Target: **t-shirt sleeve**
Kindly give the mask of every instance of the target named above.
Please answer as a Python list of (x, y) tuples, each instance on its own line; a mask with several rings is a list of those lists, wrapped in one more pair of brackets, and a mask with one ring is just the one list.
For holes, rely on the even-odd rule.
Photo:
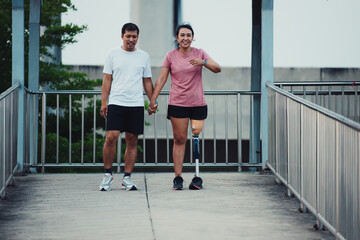
[(108, 56), (106, 58), (103, 70), (103, 73), (109, 74), (113, 74), (112, 67), (112, 59), (111, 54), (108, 54)]
[(163, 67), (170, 69), (171, 65), (170, 56), (169, 52), (168, 52), (165, 57), (162, 64)]
[(151, 68), (150, 59), (151, 58), (147, 57), (146, 65), (144, 70), (143, 77), (146, 78), (151, 78), (152, 76)]
[(203, 49), (200, 49), (202, 57), (202, 59), (206, 59), (207, 60), (211, 58)]

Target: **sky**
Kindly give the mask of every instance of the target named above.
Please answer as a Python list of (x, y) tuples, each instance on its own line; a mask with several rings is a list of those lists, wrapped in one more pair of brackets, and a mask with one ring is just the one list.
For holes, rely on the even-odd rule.
[[(360, 68), (360, 0), (274, 0), (274, 67), (317, 67)], [(252, 0), (182, 0), (183, 21), (192, 24), (195, 34), (195, 40), (192, 46), (204, 49), (216, 61), (223, 67), (251, 67), (251, 62)], [(65, 47), (62, 53), (63, 64), (86, 65), (103, 65), (107, 54), (111, 49), (123, 45), (120, 35), (122, 24), (131, 21), (131, 5), (130, 0), (71, 0), (78, 10), (62, 15), (62, 24), (71, 23), (88, 26), (88, 30), (76, 37), (79, 42)]]

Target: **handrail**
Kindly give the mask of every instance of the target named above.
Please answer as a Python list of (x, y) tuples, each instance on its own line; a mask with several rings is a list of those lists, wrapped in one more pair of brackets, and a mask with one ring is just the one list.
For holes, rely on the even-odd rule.
[(0, 94), (0, 100), (1, 100), (11, 93), (11, 92), (20, 86), (22, 84), (19, 82), (17, 82), (9, 88), (7, 90)]
[[(60, 94), (58, 95), (65, 94), (69, 94), (80, 95), (85, 94), (83, 95), (92, 94), (101, 94), (101, 90), (39, 90), (37, 91), (33, 90), (25, 89), (27, 93), (34, 94), (44, 94), (42, 93), (51, 94)], [(236, 94), (247, 95), (261, 95), (261, 92), (256, 91), (236, 90), (204, 90), (204, 94), (207, 95), (232, 95)], [(159, 95), (168, 95), (170, 91), (168, 90), (162, 90)]]
[(360, 131), (360, 124), (341, 115), (331, 111), (325, 108), (311, 102), (307, 100), (292, 94), (287, 91), (277, 87), (272, 83), (270, 81), (266, 81), (266, 86), (283, 95), (310, 108), (320, 112), (334, 119), (339, 121), (352, 128)]
[(279, 85), (286, 86), (324, 86), (334, 86), (353, 85), (360, 85), (360, 81), (302, 81), (300, 82), (275, 82), (274, 84), (275, 86)]

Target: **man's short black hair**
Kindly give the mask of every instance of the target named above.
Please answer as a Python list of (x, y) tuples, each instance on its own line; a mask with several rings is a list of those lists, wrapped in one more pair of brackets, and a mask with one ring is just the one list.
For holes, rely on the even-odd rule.
[(137, 31), (138, 36), (139, 34), (139, 29), (137, 25), (133, 23), (127, 23), (123, 25), (122, 30), (122, 35), (126, 34), (125, 33), (125, 31)]

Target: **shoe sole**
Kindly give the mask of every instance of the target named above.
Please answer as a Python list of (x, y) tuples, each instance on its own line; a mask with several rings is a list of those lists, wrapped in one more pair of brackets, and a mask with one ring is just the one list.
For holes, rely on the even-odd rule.
[(122, 189), (124, 189), (128, 191), (132, 191), (137, 190), (137, 187), (133, 185), (131, 188), (127, 188), (126, 186), (122, 185)]
[(198, 185), (200, 186), (194, 184), (190, 184), (189, 187), (189, 189), (194, 190), (198, 190), (202, 189), (202, 185)]
[(183, 187), (174, 188), (173, 186), (173, 190), (183, 190)]

